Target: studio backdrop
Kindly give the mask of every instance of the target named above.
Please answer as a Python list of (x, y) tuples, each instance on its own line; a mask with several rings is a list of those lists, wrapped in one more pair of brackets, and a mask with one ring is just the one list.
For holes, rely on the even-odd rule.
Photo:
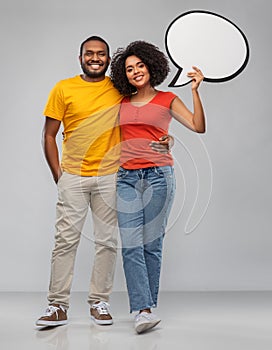
[[(173, 120), (170, 132), (175, 138), (173, 152), (177, 182), (177, 191), (165, 238), (161, 282), (161, 290), (268, 290), (272, 289), (271, 181), (272, 175), (271, 154), (272, 150), (270, 96), (271, 73), (270, 16), (272, 4), (264, 0), (221, 1), (213, 0), (162, 0), (138, 1), (129, 5), (123, 0), (98, 2), (91, 0), (24, 0), (11, 0), (0, 4), (1, 68), (1, 135), (0, 139), (1, 171), (0, 269), (1, 273), (0, 291), (46, 291), (48, 287), (51, 252), (54, 240), (55, 206), (57, 198), (56, 188), (43, 155), (41, 139), (44, 120), (43, 111), (49, 92), (57, 81), (80, 74), (81, 70), (78, 59), (80, 43), (90, 35), (100, 35), (110, 43), (111, 53), (132, 41), (140, 39), (154, 43), (168, 55), (171, 69), (168, 80), (158, 88), (174, 92), (192, 109), (191, 89), (185, 75), (197, 58), (205, 77), (200, 89), (207, 120), (207, 132), (203, 135), (195, 134)], [(73, 286), (73, 291), (87, 291), (94, 254), (91, 216), (87, 217), (78, 251)], [(114, 288), (117, 292), (125, 290), (120, 250), (119, 252)], [(61, 148), (61, 134), (57, 140)]]

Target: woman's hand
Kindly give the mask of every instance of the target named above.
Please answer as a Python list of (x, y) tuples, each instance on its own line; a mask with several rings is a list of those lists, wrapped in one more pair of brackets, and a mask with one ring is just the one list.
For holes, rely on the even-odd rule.
[(187, 76), (192, 79), (192, 86), (191, 84), (192, 90), (197, 90), (201, 82), (203, 81), (204, 77), (204, 76), (200, 69), (199, 69), (195, 66), (193, 66), (194, 71), (190, 72), (187, 73)]
[(174, 140), (173, 136), (169, 135), (164, 135), (158, 140), (160, 141), (151, 141), (150, 146), (152, 149), (152, 150), (162, 154), (166, 154), (169, 153), (174, 144)]

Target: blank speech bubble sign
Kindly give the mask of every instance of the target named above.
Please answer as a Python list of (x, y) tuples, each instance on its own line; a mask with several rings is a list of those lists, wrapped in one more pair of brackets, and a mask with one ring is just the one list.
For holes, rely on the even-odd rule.
[(247, 39), (243, 32), (236, 25), (226, 18), (218, 14), (206, 11), (191, 11), (182, 14), (172, 21), (167, 30), (165, 36), (165, 44), (168, 56), (178, 69), (178, 71), (169, 86), (174, 87), (184, 86), (192, 80), (186, 76), (187, 72), (192, 71), (192, 66), (196, 66), (201, 69), (205, 77), (204, 81), (213, 82), (223, 82), (232, 79), (242, 72), (249, 60), (249, 47)]

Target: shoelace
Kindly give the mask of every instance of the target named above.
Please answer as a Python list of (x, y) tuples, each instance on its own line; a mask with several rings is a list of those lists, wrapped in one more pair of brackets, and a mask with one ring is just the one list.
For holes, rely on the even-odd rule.
[(101, 314), (109, 314), (109, 304), (106, 302), (101, 302), (97, 304), (93, 304), (93, 306), (92, 307), (96, 309), (97, 309), (98, 313)]
[(52, 315), (59, 310), (60, 310), (60, 307), (55, 307), (57, 306), (50, 305), (46, 310), (44, 316), (50, 316)]
[(140, 313), (135, 316), (135, 320), (137, 323), (139, 319), (144, 318), (148, 320), (152, 320), (154, 317), (154, 316), (151, 312), (150, 314), (145, 312), (141, 313)]

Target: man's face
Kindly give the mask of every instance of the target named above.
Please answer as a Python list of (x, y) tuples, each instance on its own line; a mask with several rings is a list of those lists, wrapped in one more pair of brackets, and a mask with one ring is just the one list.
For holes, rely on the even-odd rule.
[(87, 80), (92, 81), (96, 81), (103, 80), (108, 67), (110, 62), (110, 58), (109, 58), (106, 45), (102, 41), (92, 40), (85, 43), (83, 47), (82, 54), (79, 58), (81, 66)]

